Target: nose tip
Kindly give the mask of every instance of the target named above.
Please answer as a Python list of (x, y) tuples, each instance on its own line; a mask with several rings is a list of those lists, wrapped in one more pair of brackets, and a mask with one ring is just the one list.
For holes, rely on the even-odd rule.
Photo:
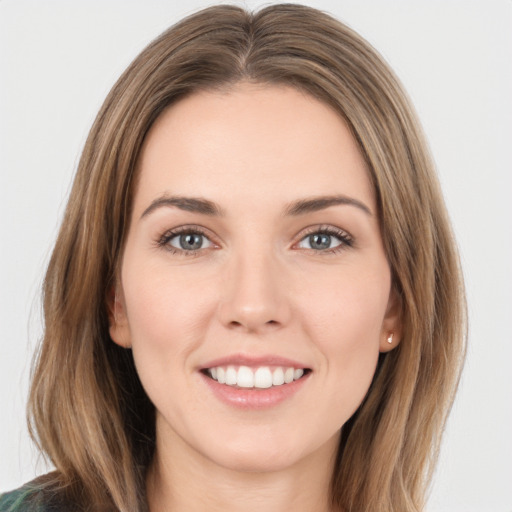
[(259, 262), (240, 262), (227, 273), (224, 280), (223, 291), (219, 306), (219, 315), (222, 323), (228, 328), (249, 332), (260, 333), (270, 330), (278, 329), (288, 322), (290, 315), (290, 308), (288, 302), (286, 288), (275, 263), (271, 261)]
[[(227, 322), (227, 326), (232, 329), (243, 330), (249, 332), (256, 332), (279, 327), (282, 322), (272, 318), (266, 319), (270, 316), (270, 312), (249, 308), (241, 308), (238, 313), (234, 317), (233, 319)], [(277, 316), (277, 314), (273, 316)]]

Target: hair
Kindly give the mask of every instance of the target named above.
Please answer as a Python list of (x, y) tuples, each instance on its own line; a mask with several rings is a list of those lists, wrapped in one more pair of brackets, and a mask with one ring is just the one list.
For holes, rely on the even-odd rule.
[(393, 72), (373, 48), (353, 30), (323, 12), (301, 5), (281, 4), (250, 13), (236, 6), (214, 6), (193, 14), (167, 30), (142, 51), (114, 85), (95, 120), (85, 145), (43, 287), (45, 332), (34, 366), (29, 403), (29, 420), (32, 436), (57, 469), (40, 486), (55, 489), (85, 510), (145, 511), (145, 473), (155, 450), (155, 410), (141, 386), (130, 351), (113, 344), (108, 329), (107, 296), (116, 277), (129, 223), (141, 145), (154, 122), (167, 107), (199, 90), (226, 90), (242, 81), (296, 88), (329, 105), (347, 122), (366, 162), (377, 199), (382, 237), (392, 273), (392, 284), (401, 302), (402, 341), (396, 349), (381, 355), (368, 395), (351, 419), (343, 427), (331, 487), (332, 508), (355, 512), (409, 512), (422, 510), (439, 448), (440, 438), (456, 389), (463, 360), (466, 323), (463, 283), (456, 247), (431, 158), (412, 107)]

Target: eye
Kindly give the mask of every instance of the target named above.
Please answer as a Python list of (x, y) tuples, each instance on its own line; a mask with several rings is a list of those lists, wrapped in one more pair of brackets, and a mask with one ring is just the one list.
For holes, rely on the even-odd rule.
[(301, 239), (297, 245), (298, 248), (320, 252), (336, 252), (336, 250), (341, 250), (346, 247), (351, 247), (353, 244), (353, 238), (341, 229), (331, 227), (325, 228), (317, 228), (309, 233)]
[(198, 251), (212, 247), (213, 245), (212, 241), (203, 233), (198, 228), (185, 228), (185, 227), (166, 232), (158, 241), (158, 245), (164, 247), (174, 253), (194, 254)]
[(194, 251), (208, 247), (212, 244), (204, 235), (199, 233), (190, 232), (176, 235), (169, 240), (168, 244), (176, 248), (187, 251)]
[(310, 234), (299, 242), (299, 247), (304, 248), (318, 250), (324, 250), (339, 246), (342, 242), (334, 237), (334, 236), (323, 233)]

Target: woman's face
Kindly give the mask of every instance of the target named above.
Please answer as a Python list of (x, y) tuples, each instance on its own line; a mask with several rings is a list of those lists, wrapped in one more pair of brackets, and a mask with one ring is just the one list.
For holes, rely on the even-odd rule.
[[(379, 352), (396, 345), (397, 307), (392, 298), (390, 271), (381, 240), (374, 194), (363, 159), (348, 128), (333, 109), (292, 88), (242, 84), (226, 92), (200, 92), (186, 98), (164, 112), (149, 132), (139, 161), (140, 173), (111, 319), (111, 335), (117, 344), (131, 348), (141, 381), (157, 412), (157, 448), (171, 450), (176, 457), (196, 456), (228, 468), (256, 471), (282, 469), (304, 461), (333, 457), (340, 429), (362, 402), (373, 377)], [(395, 331), (393, 344), (385, 341)]]

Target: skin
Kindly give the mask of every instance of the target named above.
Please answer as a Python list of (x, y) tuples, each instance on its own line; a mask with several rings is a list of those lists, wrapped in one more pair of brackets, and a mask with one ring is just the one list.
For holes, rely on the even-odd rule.
[[(117, 287), (110, 308), (112, 340), (132, 351), (140, 378), (157, 411), (157, 451), (148, 475), (148, 497), (151, 510), (312, 511), (329, 511), (329, 485), (341, 427), (360, 405), (374, 376), (379, 351), (391, 350), (400, 341), (399, 308), (391, 287), (391, 276), (380, 233), (374, 194), (360, 150), (341, 117), (326, 105), (292, 88), (242, 83), (226, 91), (195, 93), (165, 111), (149, 132), (139, 160), (140, 174)], [(297, 393), (274, 407), (246, 411), (223, 403), (211, 392), (199, 370), (209, 361), (232, 354), (275, 355), (299, 361), (312, 370)], [(200, 250), (188, 255), (179, 243), (179, 236), (159, 245), (165, 232), (184, 226), (200, 226), (206, 237)], [(206, 199), (216, 204), (222, 215), (210, 215), (156, 202), (166, 195)], [(319, 196), (344, 196), (361, 204), (338, 204), (293, 215), (286, 213), (291, 203)], [(332, 236), (329, 248), (312, 248), (309, 235), (320, 227), (334, 229), (344, 237)], [(385, 340), (394, 332), (392, 344)]]

